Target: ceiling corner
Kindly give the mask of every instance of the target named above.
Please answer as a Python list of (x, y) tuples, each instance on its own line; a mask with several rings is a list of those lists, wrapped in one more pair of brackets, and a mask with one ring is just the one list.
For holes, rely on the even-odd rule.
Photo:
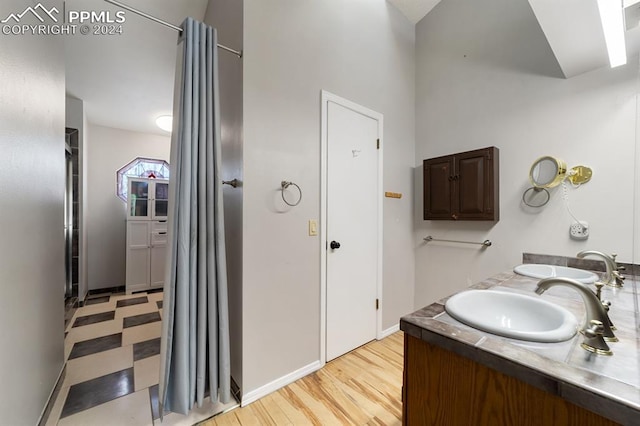
[(407, 19), (415, 25), (431, 11), (441, 0), (386, 0), (396, 7), (402, 13), (407, 17)]

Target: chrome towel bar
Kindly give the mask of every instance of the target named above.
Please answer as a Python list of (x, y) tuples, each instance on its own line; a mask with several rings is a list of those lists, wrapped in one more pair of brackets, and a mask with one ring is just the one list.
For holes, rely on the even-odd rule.
[(482, 245), (484, 247), (490, 247), (493, 243), (488, 239), (481, 242), (462, 241), (458, 240), (436, 239), (429, 235), (430, 236), (428, 236), (422, 239), (426, 242), (436, 241), (445, 242), (459, 243), (466, 244)]

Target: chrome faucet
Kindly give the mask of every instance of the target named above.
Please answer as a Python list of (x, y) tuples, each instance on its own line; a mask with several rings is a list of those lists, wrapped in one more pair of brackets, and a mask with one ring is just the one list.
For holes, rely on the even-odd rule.
[(619, 341), (611, 329), (606, 311), (602, 303), (595, 294), (586, 285), (574, 280), (566, 278), (556, 278), (554, 277), (540, 280), (534, 293), (540, 295), (550, 288), (556, 286), (563, 286), (572, 288), (580, 294), (584, 302), (586, 313), (586, 319), (585, 324), (581, 332), (585, 337), (584, 341), (581, 345), (584, 349), (598, 354), (609, 355), (613, 354), (605, 341)]
[(598, 251), (591, 251), (587, 250), (579, 252), (576, 256), (579, 258), (583, 258), (588, 255), (595, 255), (604, 259), (606, 272), (602, 281), (594, 283), (596, 287), (596, 296), (601, 302), (607, 314), (607, 322), (612, 330), (616, 329), (613, 323), (610, 319), (608, 315), (611, 306), (611, 302), (602, 299), (601, 292), (603, 285), (606, 285), (614, 287), (622, 287), (624, 277), (620, 275), (619, 271), (626, 269), (623, 267), (619, 267), (615, 261), (617, 254), (608, 255)]
[(617, 274), (617, 266), (615, 260), (610, 256), (600, 251), (590, 250), (584, 250), (579, 253), (575, 256), (580, 259), (590, 255), (594, 256), (598, 256), (604, 260), (605, 272), (602, 281), (605, 285), (608, 285), (614, 287), (618, 287), (615, 283), (616, 281), (614, 277), (614, 270)]

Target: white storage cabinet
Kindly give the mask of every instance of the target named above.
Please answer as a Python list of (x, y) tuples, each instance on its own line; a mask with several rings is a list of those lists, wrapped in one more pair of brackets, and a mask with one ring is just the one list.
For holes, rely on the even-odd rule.
[(163, 287), (166, 261), (168, 192), (169, 184), (168, 180), (156, 179), (130, 178), (127, 207), (127, 236), (126, 259), (126, 292), (129, 293)]

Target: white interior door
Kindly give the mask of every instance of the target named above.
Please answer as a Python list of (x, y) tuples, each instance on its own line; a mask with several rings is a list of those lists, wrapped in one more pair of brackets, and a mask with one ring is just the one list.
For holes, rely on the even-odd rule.
[(326, 266), (326, 361), (331, 360), (376, 338), (377, 321), (376, 308), (378, 269), (378, 192), (378, 155), (379, 123), (377, 119), (335, 102), (328, 101), (326, 114), (327, 136), (327, 150), (326, 235), (327, 243)]

